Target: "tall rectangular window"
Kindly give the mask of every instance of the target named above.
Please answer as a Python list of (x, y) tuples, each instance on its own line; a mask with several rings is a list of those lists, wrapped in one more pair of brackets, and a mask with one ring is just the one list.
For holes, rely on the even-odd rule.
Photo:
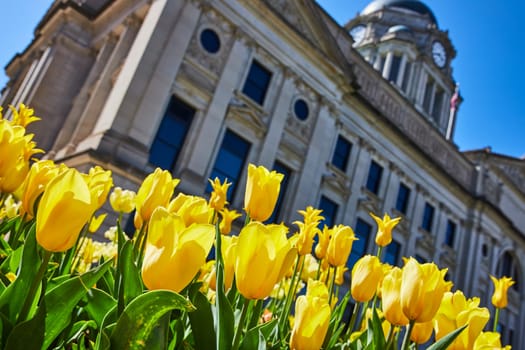
[(430, 110), (434, 88), (434, 82), (432, 78), (428, 76), (428, 79), (426, 83), (424, 92), (423, 109), (425, 112), (430, 113)]
[(454, 247), (454, 243), (455, 239), (457, 225), (452, 221), (448, 219), (447, 223), (445, 235), (445, 241), (444, 243), (450, 247)]
[(435, 211), (434, 207), (427, 202), (425, 204), (422, 222), (421, 227), (428, 232), (432, 232), (432, 226), (433, 222), (434, 212)]
[(280, 162), (276, 160), (273, 166), (273, 170), (284, 175), (283, 179), (281, 182), (280, 190), (274, 210), (271, 217), (266, 221), (270, 223), (275, 223), (279, 219), (282, 203), (286, 194), (292, 172), (289, 168)]
[[(242, 172), (245, 167), (245, 163), (250, 149), (251, 144), (234, 133), (227, 129), (220, 148), (216, 158), (214, 166), (210, 175), (210, 179), (214, 180), (217, 176), (222, 182), (226, 179), (233, 184), (228, 188), (227, 198), (231, 203), (241, 176)], [(208, 194), (212, 191), (211, 185), (208, 184), (207, 189)]]
[(391, 82), (396, 83), (398, 78), (399, 73), (401, 64), (402, 56), (398, 55), (394, 55), (392, 61), (389, 74), (388, 80)]
[(394, 240), (386, 247), (385, 251), (384, 262), (389, 264), (393, 266), (397, 265), (399, 257), (401, 245), (400, 243)]
[(409, 83), (411, 72), (412, 65), (411, 62), (407, 61), (405, 65), (405, 69), (404, 71), (402, 83), (401, 87), (402, 89), (405, 93), (408, 92)]
[(324, 196), (321, 196), (318, 209), (321, 209), (322, 211), (321, 215), (326, 219), (320, 222), (319, 227), (322, 229), (325, 225), (329, 227), (333, 226), (335, 222), (338, 210), (338, 206), (335, 202)]
[(436, 122), (439, 122), (441, 114), (444, 97), (444, 92), (443, 90), (439, 88), (436, 92), (434, 97), (434, 101), (432, 111), (432, 116)]
[(169, 170), (173, 169), (184, 143), (193, 118), (196, 111), (184, 102), (176, 97), (172, 97), (150, 149), (149, 159), (149, 163), (164, 169)]
[(249, 97), (260, 105), (263, 105), (264, 101), (270, 82), (272, 75), (272, 73), (255, 60), (253, 60), (251, 65), (242, 90), (243, 94)]
[(366, 222), (358, 217), (356, 224), (354, 232), (357, 240), (353, 242), (351, 253), (347, 263), (347, 267), (351, 270), (355, 263), (363, 256), (364, 256), (367, 250), (368, 242), (371, 233), (372, 227)]
[(400, 183), (395, 207), (398, 211), (404, 214), (406, 214), (411, 191), (410, 190), (405, 184), (401, 183)]
[(336, 145), (333, 156), (332, 160), (332, 164), (344, 172), (346, 171), (349, 157), (351, 152), (352, 144), (343, 137), (340, 134), (337, 139)]
[(375, 161), (371, 161), (367, 180), (366, 184), (366, 188), (371, 192), (375, 194), (378, 194), (380, 184), (382, 175), (383, 168), (377, 163)]

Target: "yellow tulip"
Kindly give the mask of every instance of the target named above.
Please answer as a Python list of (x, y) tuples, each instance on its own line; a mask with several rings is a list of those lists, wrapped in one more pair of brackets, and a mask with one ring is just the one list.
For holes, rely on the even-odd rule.
[(237, 289), (245, 298), (252, 299), (262, 299), (268, 296), (271, 292), (275, 284), (279, 282), (292, 265), (296, 254), (296, 252), (291, 246), (286, 236), (287, 228), (283, 225), (265, 225), (257, 221), (252, 221), (241, 230), (237, 245), (237, 250), (235, 266), (235, 273)]
[(89, 223), (88, 230), (89, 232), (94, 233), (99, 229), (105, 219), (107, 215), (107, 213), (105, 213), (98, 216), (99, 217), (92, 216)]
[(391, 243), (392, 239), (392, 231), (394, 227), (398, 224), (401, 219), (400, 217), (395, 218), (391, 218), (386, 212), (382, 219), (378, 217), (371, 213), (370, 212), (370, 216), (376, 221), (378, 227), (376, 236), (375, 241), (377, 245), (382, 247), (386, 246)]
[(365, 255), (357, 261), (352, 269), (351, 288), (351, 296), (358, 302), (366, 302), (371, 300), (376, 293), (377, 287), (380, 282), (383, 278), (383, 269), (379, 259), (377, 256)]
[(476, 350), (509, 350), (512, 348), (508, 345), (502, 348), (500, 337), (500, 334), (497, 332), (482, 332), (476, 339), (473, 349)]
[(444, 278), (448, 269), (439, 270), (435, 264), (431, 263), (421, 264), (411, 257), (407, 262), (402, 271), (402, 279), (400, 296), (402, 309), (405, 315), (409, 320), (419, 322), (428, 322), (434, 317), (439, 307), (444, 294), (451, 286), (451, 282), (446, 282)]
[(13, 125), (18, 125), (24, 127), (24, 128), (31, 123), (42, 119), (34, 115), (34, 110), (26, 106), (22, 103), (20, 103), (18, 110), (10, 105), (9, 107), (12, 112), (12, 121)]
[(181, 193), (169, 203), (167, 210), (178, 215), (182, 218), (186, 226), (189, 226), (194, 223), (198, 223), (202, 224), (206, 223), (210, 223), (213, 216), (213, 210), (205, 199), (201, 197), (188, 195)]
[(314, 251), (317, 258), (323, 260), (326, 255), (332, 232), (329, 228), (325, 225), (322, 231), (317, 231), (318, 237), (318, 242), (316, 246)]
[(498, 279), (491, 275), (490, 277), (494, 284), (495, 289), (491, 300), (493, 305), (498, 308), (503, 308), (507, 307), (508, 301), (507, 297), (508, 289), (516, 283), (509, 277), (503, 277)]
[[(173, 179), (170, 172), (157, 168), (154, 172), (148, 175), (143, 182), (137, 192), (136, 199), (136, 212), (135, 217), (136, 227), (139, 228), (145, 223), (147, 223), (155, 209), (160, 206), (167, 207), (170, 201), (176, 186), (180, 180), (178, 179)], [(141, 224), (137, 227), (137, 223)]]
[(113, 191), (110, 196), (110, 204), (114, 211), (120, 213), (128, 213), (132, 212), (135, 208), (135, 204), (136, 192), (129, 190), (124, 190), (120, 187), (115, 187)]
[(297, 237), (296, 245), (298, 250), (299, 255), (304, 255), (308, 254), (312, 251), (312, 247), (314, 242), (314, 237), (319, 230), (316, 223), (313, 222), (309, 223), (305, 223), (297, 221), (293, 223), (299, 227), (299, 233)]
[(385, 318), (392, 324), (396, 326), (405, 326), (410, 322), (403, 312), (400, 298), (402, 278), (402, 270), (397, 267), (393, 267), (385, 276), (382, 283), (381, 293), (382, 295), (382, 308)]
[(45, 249), (52, 252), (62, 252), (71, 248), (76, 242), (82, 228), (88, 221), (93, 213), (93, 208), (92, 197), (88, 186), (82, 175), (76, 169), (68, 169), (49, 182), (39, 203), (38, 208), (36, 222), (36, 238), (39, 244)]
[(335, 274), (336, 273), (335, 279), (334, 281), (336, 285), (342, 286), (344, 282), (344, 276), (347, 270), (349, 269), (345, 266), (341, 266), (341, 267), (336, 268)]
[(210, 250), (213, 244), (215, 232), (212, 224), (196, 224), (186, 227), (181, 217), (168, 211), (162, 207), (158, 207), (151, 215), (142, 268), (142, 275), (145, 286), (150, 290), (159, 289), (166, 289), (179, 292), (189, 284), (205, 263)]
[(21, 203), (19, 201), (15, 201), (15, 200), (12, 195), (8, 195), (7, 198), (4, 199), (3, 204), (0, 200), (0, 220), (4, 219), (5, 218), (11, 219), (17, 216), (20, 208), (21, 207)]
[(26, 215), (26, 219), (30, 219), (34, 217), (35, 213), (35, 205), (38, 198), (43, 193), (46, 186), (52, 179), (60, 173), (66, 170), (66, 166), (62, 164), (58, 167), (52, 160), (43, 160), (33, 163), (24, 181), (18, 189), (17, 193), (22, 202), (21, 213)]
[(343, 266), (346, 264), (352, 248), (353, 241), (357, 240), (353, 231), (349, 226), (339, 225), (333, 227), (330, 240), (328, 245), (327, 254), (327, 259), (330, 265), (334, 267)]
[(110, 190), (113, 185), (112, 173), (108, 169), (108, 172), (99, 166), (95, 166), (90, 169), (88, 174), (84, 175), (85, 178), (91, 193), (93, 197), (93, 202), (95, 206), (94, 211), (102, 207), (107, 199)]
[(299, 296), (296, 301), (295, 312), (295, 318), (290, 340), (290, 348), (293, 350), (317, 350), (321, 348), (329, 325), (331, 309), (328, 303), (328, 291), (326, 286), (319, 281), (309, 280), (306, 295)]
[(227, 195), (228, 189), (232, 183), (228, 183), (226, 179), (222, 184), (219, 178), (216, 178), (212, 181), (210, 178), (209, 181), (213, 189), (213, 191), (211, 194), (209, 202), (209, 206), (218, 212), (222, 210), (227, 203)]
[(257, 220), (262, 222), (268, 219), (272, 214), (279, 195), (281, 182), (284, 176), (276, 171), (268, 171), (265, 167), (261, 166), (257, 167), (253, 164), (249, 164), (247, 182), (244, 201), (245, 209), (251, 220)]
[(239, 213), (235, 210), (230, 210), (226, 208), (223, 208), (220, 212), (222, 219), (219, 225), (219, 229), (222, 235), (226, 235), (230, 234), (232, 222), (236, 219), (242, 216), (243, 215)]
[(430, 321), (428, 322), (420, 323), (416, 323), (413, 328), (410, 337), (411, 341), (412, 341), (418, 344), (422, 344), (427, 342), (430, 338), (432, 334), (433, 330), (433, 323), (434, 322)]
[(466, 329), (462, 331), (449, 347), (449, 349), (453, 350), (472, 349), (475, 341), (487, 323), (490, 317), (488, 309), (479, 307), (479, 298), (466, 299), (461, 291), (457, 291), (453, 293), (449, 292), (445, 293), (440, 306), (434, 320), (434, 325), (436, 332), (436, 339), (437, 341), (456, 329), (468, 325)]

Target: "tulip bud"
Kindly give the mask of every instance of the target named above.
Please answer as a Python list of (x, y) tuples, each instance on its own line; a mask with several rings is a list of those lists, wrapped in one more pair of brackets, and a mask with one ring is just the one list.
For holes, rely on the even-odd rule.
[(365, 255), (356, 262), (352, 270), (351, 289), (351, 296), (358, 302), (366, 302), (371, 300), (375, 294), (377, 289), (377, 286), (383, 278), (383, 269), (378, 257), (370, 255)]
[(295, 312), (295, 319), (290, 340), (290, 347), (292, 350), (317, 349), (321, 349), (329, 325), (331, 309), (328, 303), (328, 292), (327, 288), (323, 283), (313, 280), (309, 280), (306, 295), (299, 296), (296, 301)]
[(351, 251), (353, 243), (353, 241), (357, 240), (353, 231), (349, 226), (338, 225), (333, 228), (327, 251), (327, 259), (331, 266), (335, 267), (344, 266), (347, 261)]
[(274, 285), (280, 281), (293, 263), (296, 253), (286, 237), (287, 229), (284, 225), (265, 225), (257, 221), (252, 221), (241, 230), (238, 241), (235, 268), (235, 273), (237, 288), (244, 297), (250, 299), (263, 299), (271, 293)]
[(493, 305), (498, 308), (505, 308), (509, 302), (507, 298), (508, 290), (511, 286), (516, 283), (509, 277), (503, 277), (498, 279), (491, 275), (490, 277), (494, 284), (495, 289), (491, 300)]
[(178, 215), (168, 212), (165, 208), (159, 207), (152, 214), (147, 235), (142, 270), (142, 275), (145, 286), (149, 289), (168, 289), (178, 293), (189, 284), (204, 264), (213, 244), (215, 233), (213, 225), (209, 224), (196, 224), (186, 227), (183, 220)]
[(113, 191), (110, 196), (110, 203), (114, 211), (121, 213), (128, 213), (132, 212), (135, 208), (135, 203), (136, 193), (130, 190), (123, 190), (119, 187), (115, 187)]
[(36, 227), (36, 238), (39, 244), (45, 249), (52, 252), (62, 252), (71, 248), (76, 242), (82, 228), (88, 221), (93, 213), (93, 208), (92, 197), (88, 186), (82, 175), (76, 169), (68, 169), (49, 182), (39, 203), (37, 214)]
[(383, 219), (380, 218), (371, 213), (370, 212), (370, 216), (376, 221), (378, 227), (376, 236), (375, 241), (377, 245), (382, 247), (386, 246), (391, 243), (392, 239), (392, 231), (394, 227), (398, 224), (401, 219), (400, 217), (396, 218), (392, 218), (387, 214), (384, 215)]
[(249, 164), (248, 169), (248, 175), (244, 202), (245, 204), (245, 210), (251, 219), (263, 222), (269, 218), (272, 214), (279, 195), (281, 182), (284, 176), (276, 171), (268, 171), (265, 167), (261, 166), (257, 167), (253, 164)]

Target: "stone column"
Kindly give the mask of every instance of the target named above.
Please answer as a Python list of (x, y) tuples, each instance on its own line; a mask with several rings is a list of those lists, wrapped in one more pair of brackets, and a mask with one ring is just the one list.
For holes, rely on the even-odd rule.
[(295, 91), (295, 86), (294, 82), (295, 78), (293, 73), (289, 69), (285, 69), (284, 74), (284, 79), (281, 85), (278, 95), (279, 97), (275, 104), (271, 117), (266, 135), (261, 146), (261, 150), (259, 155), (258, 164), (263, 165), (270, 169), (272, 168), (289, 113), (291, 101)]
[[(331, 141), (336, 133), (335, 126), (335, 122), (331, 114), (328, 101), (322, 99), (319, 111), (306, 155), (299, 176), (295, 197), (290, 207), (293, 208), (303, 208), (307, 205), (317, 206), (317, 201), (319, 197), (319, 190), (322, 176), (326, 169), (325, 163), (330, 159)], [(298, 218), (297, 214), (294, 215)]]
[(393, 52), (388, 52), (386, 56), (386, 58), (382, 73), (382, 76), (386, 79), (388, 79), (389, 74), (390, 74), (393, 58), (394, 55)]

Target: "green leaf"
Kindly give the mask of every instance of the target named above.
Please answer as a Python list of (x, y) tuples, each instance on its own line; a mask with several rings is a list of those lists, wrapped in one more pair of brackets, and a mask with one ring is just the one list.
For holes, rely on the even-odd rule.
[(19, 349), (24, 350), (40, 350), (43, 342), (44, 342), (44, 329), (43, 325), (45, 321), (46, 308), (45, 299), (41, 304), (38, 311), (33, 318), (20, 323), (13, 328), (7, 339), (5, 349), (11, 349), (15, 350)]
[(74, 277), (64, 282), (47, 292), (45, 296), (45, 300), (48, 311), (45, 318), (45, 340), (43, 346), (46, 349), (62, 331), (67, 327), (70, 322), (73, 310), (88, 291), (111, 266), (111, 260), (102, 265), (79, 276)]
[(182, 296), (174, 292), (165, 290), (157, 290), (148, 292), (137, 297), (127, 306), (122, 314), (119, 318), (111, 336), (111, 349), (144, 349), (148, 348), (155, 329), (159, 324), (159, 320), (168, 312), (175, 309), (190, 311), (194, 311), (194, 306), (186, 299)]
[(459, 335), (468, 325), (464, 325), (464, 326), (453, 331), (448, 334), (435, 343), (429, 347), (428, 346), (427, 350), (445, 350)]
[(111, 345), (109, 336), (113, 330), (116, 324), (117, 306), (115, 305), (112, 309), (108, 310), (104, 317), (96, 340), (95, 347), (96, 350), (109, 350)]
[(120, 254), (118, 258), (119, 270), (121, 280), (119, 286), (119, 297), (118, 301), (119, 305), (119, 314), (133, 299), (142, 294), (144, 290), (138, 267), (135, 263), (133, 247), (132, 241), (126, 241), (123, 246)]
[(70, 334), (66, 343), (66, 345), (68, 345), (74, 342), (80, 343), (78, 342), (82, 340), (83, 339), (84, 339), (86, 334), (86, 330), (90, 328), (92, 329), (96, 329), (97, 328), (97, 324), (92, 320), (83, 320), (75, 323), (72, 328)]
[(382, 325), (378, 315), (376, 308), (373, 308), (373, 312), (372, 319), (368, 321), (369, 330), (370, 329), (374, 330), (373, 331), (373, 340), (374, 348), (377, 349), (384, 349), (386, 346), (385, 334), (384, 336)]
[(344, 323), (342, 321), (343, 316), (350, 298), (350, 292), (347, 292), (341, 301), (335, 308), (332, 313), (331, 316), (328, 329), (325, 338), (323, 346), (329, 349), (333, 347), (338, 340), (345, 327)]
[(41, 262), (37, 249), (37, 245), (35, 237), (35, 227), (34, 223), (28, 233), (24, 246), (20, 263), (17, 279), (4, 290), (0, 297), (0, 312), (9, 320), (11, 324), (15, 324), (19, 313), (25, 300), (33, 280), (37, 272)]
[(84, 309), (87, 313), (90, 319), (95, 321), (99, 329), (103, 328), (102, 327), (102, 323), (109, 310), (118, 304), (115, 299), (110, 295), (104, 291), (94, 288), (87, 292), (85, 297), (86, 303)]
[(204, 294), (197, 289), (198, 285), (192, 285), (190, 288), (190, 297), (193, 304), (196, 308), (196, 310), (188, 314), (189, 319), (194, 338), (195, 345), (195, 349), (202, 350), (215, 349), (216, 333), (214, 327), (214, 321), (213, 317), (212, 306)]
[(270, 337), (273, 332), (278, 332), (278, 323), (276, 319), (271, 320), (271, 321), (258, 325), (247, 331), (242, 341), (240, 348), (242, 350), (262, 349), (263, 350), (267, 348), (267, 341)]

